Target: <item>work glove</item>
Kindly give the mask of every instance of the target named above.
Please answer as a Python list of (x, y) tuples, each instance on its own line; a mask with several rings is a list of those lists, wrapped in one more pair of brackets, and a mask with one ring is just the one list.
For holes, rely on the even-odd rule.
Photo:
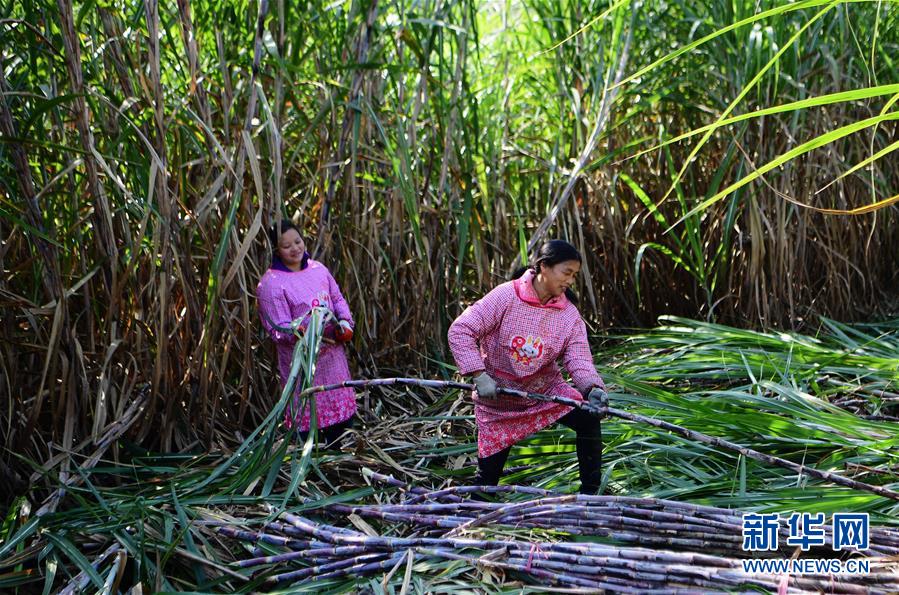
[(473, 379), (479, 397), (490, 399), (494, 399), (497, 394), (497, 385), (494, 379), (485, 372), (482, 372)]
[(592, 405), (602, 408), (608, 408), (609, 401), (607, 392), (601, 387), (595, 385), (589, 392), (587, 396), (587, 401)]
[(353, 330), (349, 322), (345, 320), (340, 320), (337, 327), (334, 332), (336, 341), (340, 343), (346, 343), (352, 340), (353, 336)]

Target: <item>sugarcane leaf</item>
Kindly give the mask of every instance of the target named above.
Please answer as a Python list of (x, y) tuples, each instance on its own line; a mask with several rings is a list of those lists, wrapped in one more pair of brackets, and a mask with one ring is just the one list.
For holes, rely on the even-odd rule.
[[(675, 227), (687, 218), (703, 211), (727, 195), (757, 179), (772, 170), (799, 156), (826, 145), (846, 136), (877, 125), (883, 122), (899, 119), (899, 112), (893, 112), (854, 122), (818, 136), (784, 153), (726, 188), (710, 198), (701, 202), (671, 226)], [(879, 202), (875, 205), (869, 205), (849, 212), (861, 213), (880, 208), (897, 201), (896, 197)], [(827, 211), (834, 211), (831, 209), (823, 209)]]
[(75, 546), (67, 539), (63, 536), (49, 531), (46, 535), (47, 539), (54, 545), (57, 550), (76, 565), (82, 573), (84, 573), (97, 588), (102, 589), (104, 582), (93, 566)]

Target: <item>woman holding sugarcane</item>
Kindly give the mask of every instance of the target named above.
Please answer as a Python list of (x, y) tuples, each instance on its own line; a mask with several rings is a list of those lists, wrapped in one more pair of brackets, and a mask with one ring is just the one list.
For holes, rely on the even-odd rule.
[[(310, 312), (316, 307), (327, 307), (335, 318), (325, 326), (323, 341), (318, 355), (313, 382), (316, 386), (340, 383), (351, 379), (344, 344), (352, 339), (354, 323), (348, 306), (334, 278), (324, 265), (310, 258), (299, 230), (289, 219), (274, 224), (268, 233), (272, 248), (272, 265), (259, 282), (257, 293), (262, 324), (276, 344), (282, 386), (288, 381), (296, 335), (285, 330), (294, 321), (300, 318), (300, 329), (304, 330)], [(347, 429), (351, 427), (356, 408), (355, 393), (350, 387), (316, 393), (315, 404), (317, 426), (327, 443), (334, 442)], [(310, 430), (310, 405), (303, 406), (301, 412), (296, 397), (292, 407), (288, 408), (285, 418), (286, 426), (299, 430), (302, 435)]]
[[(581, 267), (581, 254), (570, 244), (559, 239), (544, 243), (531, 267), (520, 269), (511, 281), (501, 284), (466, 309), (452, 324), (448, 333), (448, 342), (461, 375), (472, 377), (477, 390), (473, 394), (478, 435), (478, 468), (477, 485), (497, 485), (512, 445), (555, 421), (575, 430), (581, 494), (597, 494), (601, 478), (602, 437), (599, 418), (583, 410), (560, 404), (505, 395), (496, 389), (507, 388), (584, 400), (584, 395), (593, 404), (605, 406), (607, 398), (603, 381), (595, 369), (587, 339), (586, 326), (576, 307), (576, 298), (570, 289)], [(568, 384), (562, 375), (559, 363), (566, 369), (576, 388)]]

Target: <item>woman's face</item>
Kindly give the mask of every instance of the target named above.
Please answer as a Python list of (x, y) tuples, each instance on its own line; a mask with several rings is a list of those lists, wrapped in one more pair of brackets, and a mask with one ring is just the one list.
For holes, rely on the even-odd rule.
[(305, 244), (302, 238), (295, 229), (289, 229), (280, 235), (277, 250), (278, 254), (285, 266), (292, 270), (299, 270), (305, 250)]
[(558, 263), (552, 266), (541, 264), (538, 276), (546, 291), (553, 297), (557, 297), (561, 295), (570, 287), (574, 284), (577, 275), (582, 265), (576, 260), (570, 260)]

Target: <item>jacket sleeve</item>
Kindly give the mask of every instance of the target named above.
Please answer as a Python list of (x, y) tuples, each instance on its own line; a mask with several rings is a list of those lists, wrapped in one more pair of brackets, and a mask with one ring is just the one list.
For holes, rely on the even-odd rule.
[(589, 390), (596, 386), (605, 389), (605, 384), (595, 368), (587, 337), (586, 326), (583, 320), (579, 318), (574, 326), (569, 340), (562, 356), (563, 365), (571, 377), (576, 387), (582, 394), (586, 394)]
[(328, 270), (327, 274), (329, 289), (330, 299), (333, 313), (338, 320), (345, 320), (350, 323), (351, 328), (355, 326), (348, 304), (344, 298), (336, 281)]
[(290, 309), (286, 297), (277, 285), (268, 278), (264, 277), (257, 287), (257, 295), (261, 324), (276, 344), (290, 345), (296, 342), (297, 338), (295, 334), (277, 330), (271, 325), (272, 321), (279, 326), (288, 327), (292, 321)]
[(501, 321), (503, 313), (508, 302), (507, 289), (506, 285), (495, 288), (484, 297), (468, 307), (451, 325), (448, 332), (448, 344), (455, 360), (460, 374), (467, 375), (486, 370), (481, 352), (481, 343), (483, 338), (495, 330)]

